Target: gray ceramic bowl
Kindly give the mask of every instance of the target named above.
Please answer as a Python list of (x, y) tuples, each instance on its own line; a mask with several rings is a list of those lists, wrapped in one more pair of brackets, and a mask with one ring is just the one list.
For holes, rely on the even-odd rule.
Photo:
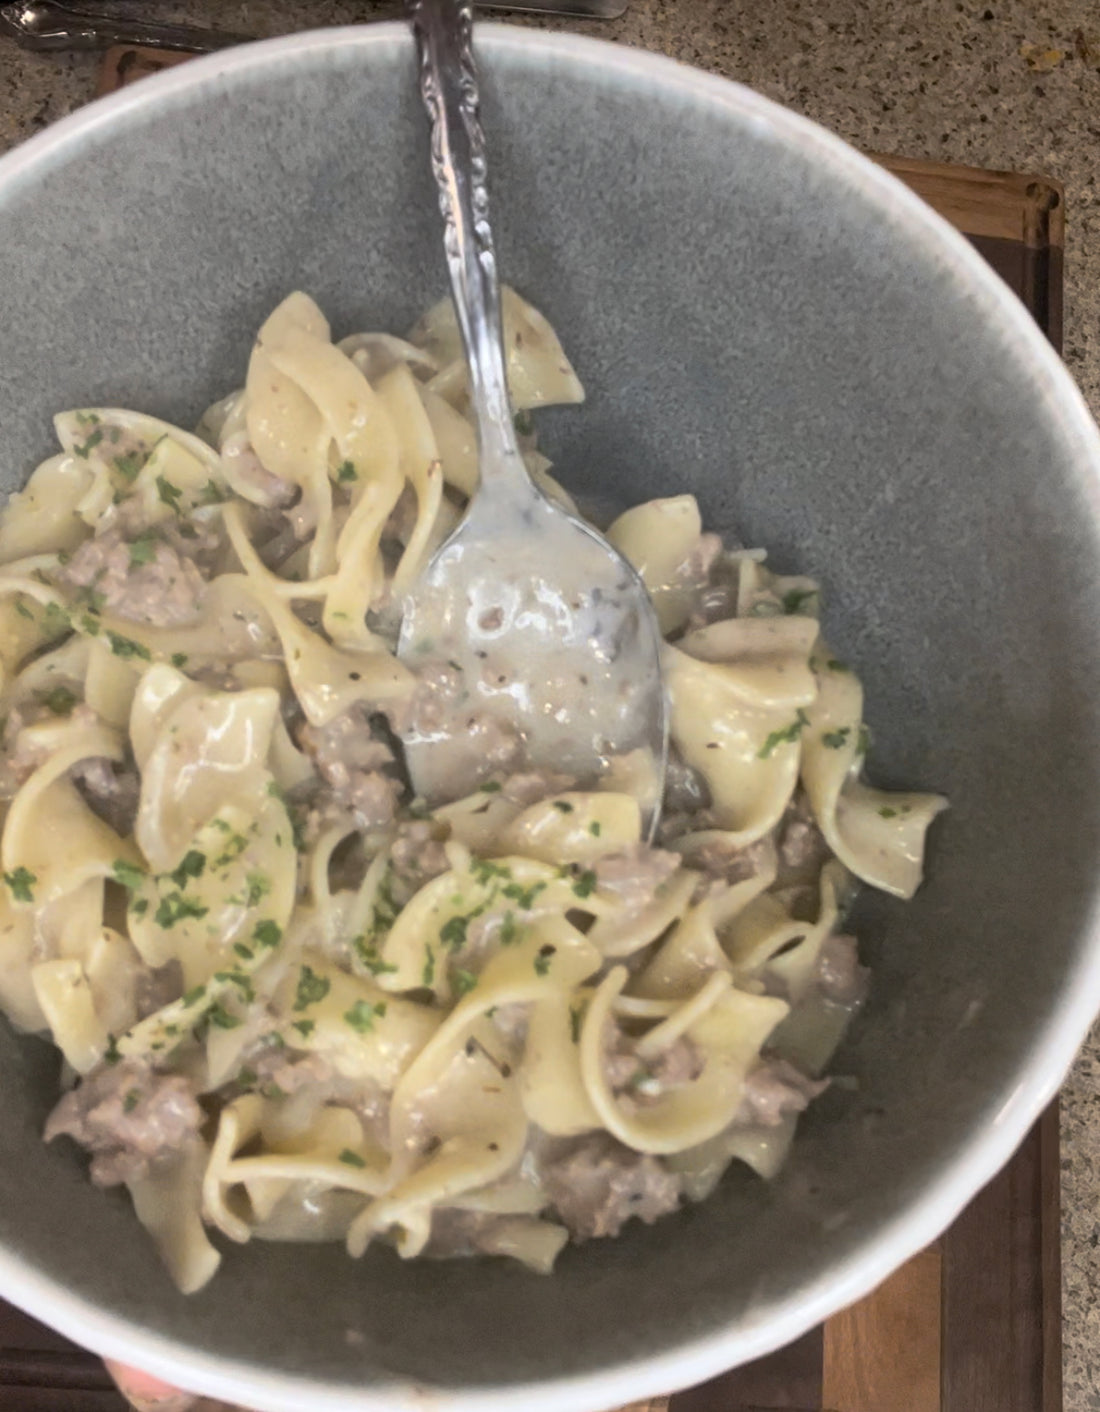
[[(56, 1059), (45, 1045), (0, 1035), (0, 1292), (75, 1338), (194, 1387), (265, 1409), (579, 1409), (604, 1407), (694, 1381), (781, 1344), (864, 1292), (936, 1234), (1006, 1159), (1058, 1085), (1100, 997), (1100, 945), (1095, 926), (1100, 744), (1099, 439), (1074, 388), (1020, 307), (959, 238), (888, 177), (825, 133), (739, 88), (648, 55), (584, 40), (485, 26), (479, 35), (500, 253), (507, 276), (553, 318), (591, 393), (585, 409), (544, 415), (540, 427), (567, 481), (625, 502), (692, 489), (713, 526), (770, 547), (778, 564), (824, 578), (831, 640), (865, 677), (880, 781), (946, 790), (954, 808), (933, 830), (929, 884), (909, 907), (867, 897), (857, 927), (875, 974), (872, 1000), (838, 1064), (860, 1082), (813, 1107), (785, 1172), (770, 1186), (733, 1172), (710, 1202), (618, 1240), (568, 1251), (549, 1280), (498, 1263), (405, 1264), (381, 1248), (355, 1264), (338, 1248), (234, 1248), (208, 1291), (186, 1300), (172, 1290), (122, 1196), (94, 1191), (72, 1146), (37, 1140), (55, 1091)], [(186, 65), (64, 121), (0, 162), (3, 479), (11, 488), (49, 448), (52, 410), (104, 398), (186, 422), (240, 377), (256, 325), (288, 289), (309, 289), (339, 327), (404, 328), (445, 286), (410, 39), (396, 26), (280, 40)]]

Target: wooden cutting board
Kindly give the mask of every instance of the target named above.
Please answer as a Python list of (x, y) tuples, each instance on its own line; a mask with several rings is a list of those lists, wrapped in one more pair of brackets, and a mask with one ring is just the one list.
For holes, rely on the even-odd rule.
[[(1052, 1105), (1007, 1168), (980, 1194), (941, 1239), (902, 1268), (873, 1294), (779, 1352), (687, 1391), (633, 1405), (622, 1412), (1062, 1412), (1058, 1104)], [(876, 157), (961, 230), (1022, 299), (1060, 352), (1064, 208), (1062, 188), (1046, 178)], [(124, 1412), (125, 1405), (95, 1358), (0, 1302), (0, 1412)], [(106, 55), (98, 87), (101, 95), (190, 56), (137, 49), (115, 49)]]

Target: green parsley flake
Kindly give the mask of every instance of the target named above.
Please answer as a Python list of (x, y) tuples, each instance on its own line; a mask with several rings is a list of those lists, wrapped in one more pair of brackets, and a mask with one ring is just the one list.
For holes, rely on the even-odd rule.
[(214, 867), (226, 867), (237, 859), (247, 846), (248, 841), (242, 834), (233, 834), (228, 840), (224, 850), (214, 861)]
[(549, 971), (551, 958), (556, 952), (556, 947), (550, 944), (542, 946), (534, 959), (534, 970), (538, 976), (546, 976)]
[(291, 825), (293, 836), (294, 847), (299, 852), (303, 851), (306, 846), (306, 824), (301, 811), (287, 804), (287, 812)]
[(385, 962), (379, 954), (376, 946), (368, 941), (365, 934), (361, 934), (354, 939), (352, 944), (356, 954), (361, 963), (371, 974), (376, 976), (387, 973), (395, 973), (398, 969), (396, 965)]
[(574, 806), (567, 801), (559, 800), (553, 801), (553, 807), (564, 814), (566, 814), (574, 812)]
[(340, 483), (346, 483), (353, 482), (358, 480), (358, 473), (353, 463), (349, 460), (345, 460), (340, 465), (337, 470), (336, 480)]
[(170, 662), (175, 669), (182, 669), (186, 664), (188, 659), (187, 655), (181, 652), (171, 653)]
[(360, 998), (344, 1015), (343, 1020), (359, 1033), (364, 1034), (373, 1030), (375, 1018), (383, 1018), (386, 1012), (386, 1002), (380, 1002), (374, 1005)]
[[(388, 868), (379, 881), (372, 904), (370, 925), (364, 940), (364, 946), (370, 949), (375, 939), (389, 932), (393, 925), (400, 910), (400, 906), (392, 894), (393, 878), (392, 869)], [(372, 940), (368, 946), (367, 937)]]
[(512, 875), (510, 868), (485, 859), (477, 858), (471, 858), (469, 866), (469, 871), (476, 881), (483, 885), (497, 879), (510, 879)]
[(842, 727), (835, 731), (823, 733), (821, 738), (824, 745), (831, 749), (840, 749), (844, 747), (851, 732), (851, 727)]
[(879, 807), (878, 814), (884, 819), (892, 819), (898, 817), (898, 810), (888, 806)]
[(38, 699), (51, 713), (60, 716), (68, 716), (72, 711), (78, 700), (77, 696), (69, 688), (59, 685), (48, 691), (37, 693)]
[(165, 929), (170, 929), (183, 919), (202, 919), (210, 910), (196, 899), (184, 897), (180, 891), (173, 891), (162, 898), (154, 915), (154, 919), (158, 925)]
[(793, 589), (786, 593), (781, 600), (784, 615), (792, 615), (798, 613), (806, 602), (818, 596), (818, 589), (805, 590), (799, 589)]
[(304, 1020), (293, 1022), (292, 1027), (301, 1034), (303, 1038), (309, 1038), (315, 1028), (315, 1021), (306, 1019)]
[(3, 873), (3, 879), (16, 901), (32, 903), (34, 899), (32, 888), (38, 876), (20, 864), (14, 871)]
[(572, 1043), (577, 1044), (580, 1040), (586, 1006), (582, 1005), (570, 1006), (569, 1014)]
[(103, 1056), (106, 1063), (113, 1065), (121, 1061), (122, 1056), (117, 1046), (117, 1042), (116, 1037), (112, 1034), (108, 1034), (108, 1044)]
[(102, 442), (104, 435), (103, 427), (97, 427), (87, 438), (82, 447), (74, 445), (74, 453), (83, 459), (87, 459), (91, 451)]
[(452, 950), (457, 950), (466, 944), (467, 936), (467, 930), (470, 919), (468, 916), (453, 916), (444, 924), (439, 933), (441, 941)]
[(600, 821), (593, 820), (589, 826), (589, 832), (594, 837), (600, 837), (602, 831), (602, 827)]
[(254, 988), (249, 978), (238, 971), (220, 971), (215, 973), (214, 979), (224, 983), (234, 985), (241, 993), (246, 1003), (252, 1003), (255, 998)]
[(514, 913), (510, 910), (505, 912), (500, 925), (499, 936), (500, 943), (505, 946), (517, 943), (521, 938), (523, 928), (517, 923)]
[(331, 988), (331, 984), (328, 978), (320, 976), (307, 965), (303, 965), (300, 972), (293, 1009), (297, 1012), (323, 1000)]
[(136, 1089), (132, 1089), (126, 1094), (123, 1105), (124, 1113), (132, 1113), (137, 1107), (141, 1100), (141, 1093)]
[(275, 948), (282, 939), (282, 931), (278, 924), (272, 920), (268, 919), (258, 923), (253, 932), (253, 940), (260, 946), (266, 948)]
[(460, 997), (466, 995), (475, 988), (478, 982), (477, 975), (467, 970), (458, 969), (453, 972), (453, 988), (456, 995)]
[(500, 792), (502, 788), (501, 782), (496, 780), (489, 780), (480, 785), (480, 791), (488, 794)]
[(572, 890), (577, 897), (583, 899), (589, 897), (597, 887), (597, 874), (592, 870), (584, 870), (578, 876), (573, 884)]
[(115, 456), (112, 463), (118, 474), (125, 480), (131, 483), (135, 480), (148, 458), (144, 452), (132, 450)]
[(53, 635), (57, 635), (64, 631), (71, 631), (72, 623), (70, 614), (56, 602), (51, 602), (46, 605), (43, 622), (44, 627)]
[(198, 505), (210, 505), (222, 503), (225, 498), (221, 489), (212, 479), (208, 480), (199, 493), (197, 499)]
[(537, 897), (548, 886), (543, 880), (526, 888), (514, 882), (502, 888), (503, 895), (510, 900), (516, 901), (521, 910), (528, 911), (532, 908)]
[(831, 671), (838, 672), (849, 672), (850, 668), (842, 661), (838, 659), (832, 658), (826, 662), (826, 668)]
[(515, 413), (513, 420), (516, 433), (520, 436), (529, 436), (533, 434), (534, 430), (534, 423), (529, 411), (522, 409)]
[(366, 1162), (360, 1155), (349, 1149), (343, 1149), (339, 1155), (339, 1161), (347, 1165), (360, 1169), (366, 1168)]
[(857, 754), (864, 757), (872, 746), (872, 737), (870, 729), (865, 723), (860, 725), (858, 741)]
[(33, 621), (33, 615), (31, 611), (19, 597), (14, 599), (14, 607), (17, 614), (25, 619)]
[(270, 879), (264, 872), (254, 871), (246, 874), (246, 881), (248, 889), (247, 902), (248, 907), (256, 906), (262, 898), (271, 892), (272, 886)]
[(255, 954), (252, 949), (242, 943), (239, 942), (234, 944), (233, 949), (234, 953), (243, 960), (248, 961), (253, 961)]
[(179, 488), (162, 476), (158, 476), (155, 483), (160, 500), (177, 514), (181, 514), (180, 505), (183, 492)]
[(249, 1066), (243, 1066), (238, 1072), (236, 1079), (237, 1084), (243, 1087), (248, 1088), (253, 1086), (257, 1083), (258, 1076), (255, 1070)]
[(204, 871), (206, 864), (206, 856), (199, 851), (192, 849), (187, 852), (179, 865), (169, 876), (178, 888), (182, 889), (186, 887), (189, 880), (199, 878)]
[(120, 658), (125, 659), (139, 658), (147, 661), (151, 660), (151, 654), (149, 649), (139, 642), (108, 629), (106, 633), (111, 651)]
[(227, 1011), (220, 1002), (215, 1002), (208, 1010), (205, 1017), (212, 1026), (227, 1030), (240, 1026), (242, 1022), (240, 1018)]
[(146, 878), (145, 872), (139, 867), (123, 859), (117, 859), (112, 865), (112, 873), (114, 880), (127, 889), (132, 891), (142, 886)]
[(80, 626), (82, 630), (92, 636), (97, 636), (101, 630), (101, 626), (97, 618), (89, 613), (84, 613), (80, 620)]
[(149, 901), (145, 898), (132, 900), (129, 909), (135, 916), (142, 916), (148, 911)]
[(182, 998), (182, 1003), (186, 1008), (190, 1008), (197, 1004), (204, 998), (206, 991), (205, 985), (199, 985), (186, 992)]
[(152, 537), (144, 534), (130, 543), (130, 567), (136, 567), (149, 564), (155, 559), (156, 545)]
[(422, 982), (425, 987), (434, 987), (436, 958), (433, 950), (430, 946), (426, 946), (426, 957), (423, 968), (422, 975)]
[(799, 708), (795, 720), (789, 725), (769, 734), (759, 752), (757, 758), (768, 759), (779, 745), (797, 742), (803, 729), (809, 722), (808, 718), (803, 710)]

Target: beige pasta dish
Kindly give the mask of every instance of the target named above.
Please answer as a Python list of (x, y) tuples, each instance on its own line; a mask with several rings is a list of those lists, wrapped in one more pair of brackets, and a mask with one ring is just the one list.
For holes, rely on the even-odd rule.
[[(0, 1004), (16, 1028), (49, 1037), (63, 1055), (59, 1100), (44, 1134), (82, 1144), (98, 1185), (124, 1184), (180, 1289), (196, 1292), (215, 1274), (226, 1240), (342, 1241), (352, 1257), (383, 1241), (404, 1257), (495, 1254), (547, 1272), (567, 1241), (613, 1235), (707, 1196), (734, 1160), (772, 1177), (866, 985), (842, 920), (857, 880), (908, 898), (920, 882), (925, 829), (945, 801), (929, 794), (881, 792), (863, 781), (862, 688), (821, 637), (816, 584), (770, 572), (762, 552), (721, 545), (686, 494), (629, 508), (607, 530), (649, 587), (664, 634), (673, 749), (658, 840), (646, 843), (629, 770), (612, 771), (596, 788), (522, 766), (521, 743), (478, 715), (478, 686), (429, 653), (415, 676), (393, 656), (403, 594), (458, 519), (478, 473), (459, 338), (449, 303), (433, 308), (406, 340), (374, 333), (332, 341), (327, 321), (308, 296), (292, 294), (259, 330), (243, 387), (210, 409), (195, 435), (136, 412), (93, 406), (56, 417), (59, 447), (0, 513), (0, 863)], [(529, 409), (583, 399), (577, 378), (546, 319), (508, 290), (504, 312), (512, 393), (531, 470), (550, 495), (565, 497), (530, 436)], [(427, 728), (442, 704), (466, 716), (483, 768), (462, 795), (432, 809), (413, 795), (402, 766), (401, 735)]]

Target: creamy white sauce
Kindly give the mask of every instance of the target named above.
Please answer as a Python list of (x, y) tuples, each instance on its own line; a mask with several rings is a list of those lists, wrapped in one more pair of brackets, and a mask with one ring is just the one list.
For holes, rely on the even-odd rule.
[[(631, 604), (633, 584), (625, 568), (620, 575), (599, 542), (571, 533), (572, 562), (562, 567), (562, 583), (530, 571), (533, 545), (523, 538), (454, 543), (441, 553), (437, 574), (417, 592), (416, 631), (405, 659), (422, 679), (405, 742), (418, 791), (430, 800), (456, 799), (505, 766), (531, 765), (567, 774), (583, 785), (595, 783), (607, 770), (611, 758), (651, 743), (653, 698), (662, 690), (658, 655), (638, 651), (638, 638), (646, 629)], [(438, 577), (466, 574), (464, 596), (438, 584)]]

